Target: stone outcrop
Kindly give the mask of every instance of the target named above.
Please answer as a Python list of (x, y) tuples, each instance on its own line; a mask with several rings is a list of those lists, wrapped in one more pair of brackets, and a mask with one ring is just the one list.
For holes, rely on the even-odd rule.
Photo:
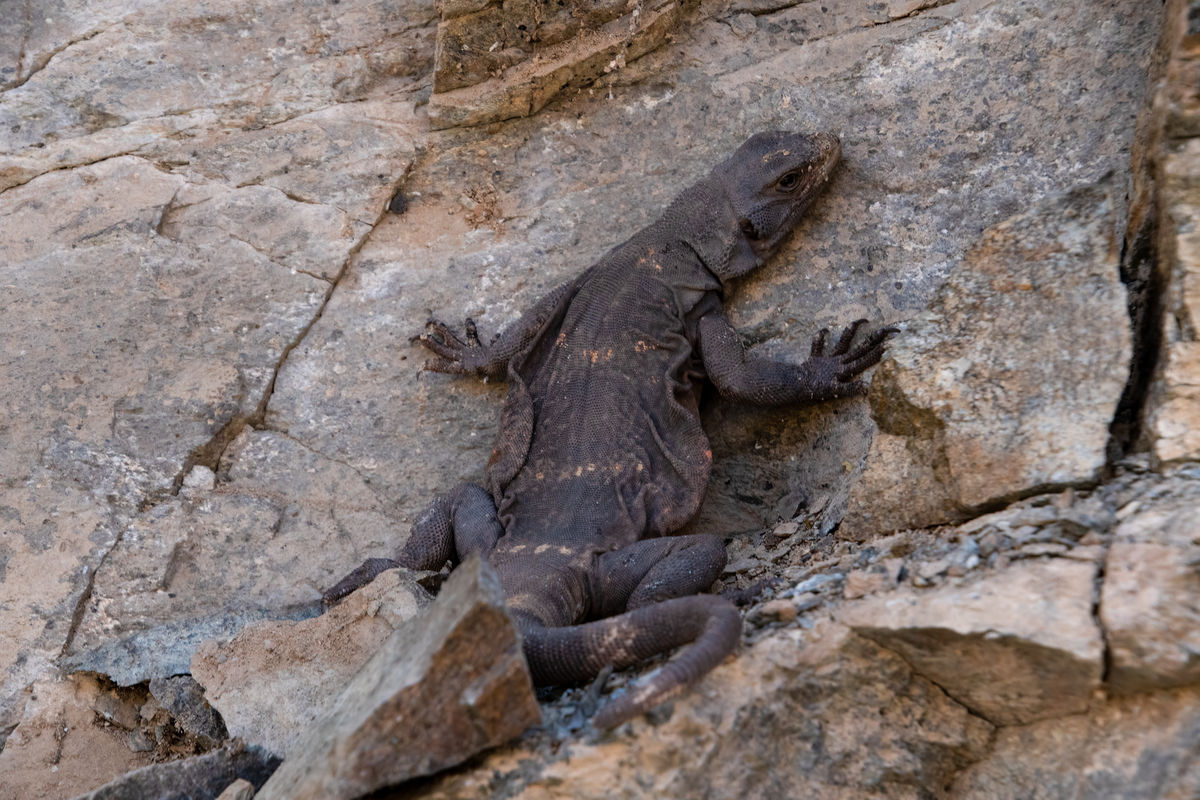
[[(830, 129), (841, 135), (846, 162), (792, 243), (728, 296), (729, 313), (753, 353), (798, 361), (817, 330), (860, 318), (904, 326), (867, 397), (817, 409), (748, 409), (705, 398), (716, 468), (696, 529), (727, 535), (731, 560), (720, 590), (776, 579), (747, 610), (744, 647), (684, 697), (604, 736), (586, 726), (601, 687), (543, 692), (545, 723), (467, 764), (396, 790), (408, 797), (563, 796), (1148, 797), (1196, 795), (1196, 489), (1195, 243), (1197, 8), (1187, 0), (861, 0), (520, 4), (465, 0), (342, 0), (336, 3), (54, 0), (0, 13), (0, 384), (0, 769), (7, 792), (60, 799), (95, 790), (220, 795), (261, 785), (274, 761), (239, 779), (226, 731), (291, 753), (301, 703), (251, 701), (330, 677), (320, 646), (364, 660), (399, 620), (379, 586), (318, 619), (320, 593), (367, 556), (391, 556), (434, 493), (483, 475), (503, 388), (421, 372), (422, 353), (408, 341), (428, 317), (476, 319), (487, 336), (660, 212), (673, 195), (757, 129)], [(606, 691), (621, 691), (636, 675), (616, 674)]]

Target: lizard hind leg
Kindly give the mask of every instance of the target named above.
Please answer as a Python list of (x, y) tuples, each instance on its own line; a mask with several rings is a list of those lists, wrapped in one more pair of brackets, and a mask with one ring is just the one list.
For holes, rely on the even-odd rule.
[(741, 620), (735, 608), (726, 599), (712, 595), (690, 595), (644, 606), (616, 616), (574, 626), (547, 628), (536, 625), (522, 625), (525, 653), (536, 684), (577, 683), (593, 677), (608, 665), (621, 669), (686, 644), (662, 667), (601, 708), (591, 721), (601, 729), (613, 728), (677, 694), (704, 676), (736, 648), (741, 636)]
[(741, 621), (734, 607), (724, 598), (697, 593), (709, 589), (725, 565), (725, 546), (718, 536), (703, 534), (647, 539), (599, 556), (594, 564), (591, 587), (592, 615), (605, 618), (575, 626), (546, 628), (536, 624), (524, 626), (525, 651), (537, 684), (587, 681), (608, 665), (621, 669), (681, 646), (687, 645), (658, 671), (607, 705), (592, 719), (599, 728), (610, 728), (654, 706), (698, 680), (734, 650), (740, 639)]
[(386, 570), (401, 567), (416, 570), (440, 570), (447, 561), (458, 563), (471, 552), (479, 551), (486, 555), (491, 550), (502, 531), (493, 499), (485, 490), (473, 484), (462, 483), (449, 493), (438, 496), (413, 524), (409, 538), (396, 559), (370, 557), (323, 594), (324, 605), (331, 605), (369, 583)]

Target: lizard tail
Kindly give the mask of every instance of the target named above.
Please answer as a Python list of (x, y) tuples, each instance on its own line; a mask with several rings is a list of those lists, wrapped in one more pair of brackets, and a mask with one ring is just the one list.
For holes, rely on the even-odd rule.
[(651, 675), (605, 705), (593, 718), (594, 725), (603, 729), (612, 728), (682, 691), (720, 663), (740, 643), (741, 621), (736, 609), (724, 598), (712, 595), (694, 595), (665, 600), (611, 617), (575, 626), (547, 628), (526, 618), (521, 626), (526, 655), (535, 684), (577, 683), (591, 679), (608, 665), (621, 669), (684, 644), (688, 646)]

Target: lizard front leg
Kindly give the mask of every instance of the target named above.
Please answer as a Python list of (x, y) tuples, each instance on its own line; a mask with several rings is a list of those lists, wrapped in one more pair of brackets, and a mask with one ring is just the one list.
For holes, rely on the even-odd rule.
[(438, 496), (412, 526), (410, 535), (397, 559), (370, 558), (324, 593), (323, 599), (326, 606), (335, 603), (359, 588), (369, 583), (383, 571), (401, 567), (416, 570), (439, 570), (448, 561), (457, 563), (473, 552), (489, 553), (503, 531), (492, 497), (479, 486), (463, 482), (448, 494)]
[(474, 322), (468, 318), (465, 323), (465, 340), (461, 339), (444, 323), (434, 320), (428, 321), (425, 332), (414, 339), (436, 355), (425, 363), (424, 368), (431, 371), (459, 374), (473, 374), (490, 380), (503, 380), (509, 361), (528, 346), (575, 292), (585, 274), (581, 278), (558, 287), (542, 298), (518, 320), (499, 334), (487, 346), (481, 342)]
[(762, 405), (772, 405), (795, 402), (816, 402), (866, 393), (866, 385), (857, 377), (882, 359), (887, 339), (899, 330), (890, 326), (874, 332), (855, 347), (854, 337), (866, 320), (857, 320), (846, 328), (832, 349), (826, 353), (828, 330), (822, 330), (813, 341), (809, 358), (800, 365), (746, 357), (741, 341), (723, 313), (715, 312), (702, 317), (699, 324), (701, 358), (708, 376), (722, 396)]

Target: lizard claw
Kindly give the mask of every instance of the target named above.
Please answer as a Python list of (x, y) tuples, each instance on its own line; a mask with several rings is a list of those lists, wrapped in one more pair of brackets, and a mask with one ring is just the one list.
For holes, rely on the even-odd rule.
[(844, 331), (838, 341), (831, 355), (843, 355), (847, 353), (856, 333), (862, 325), (866, 324), (867, 319), (858, 319), (851, 323)]

